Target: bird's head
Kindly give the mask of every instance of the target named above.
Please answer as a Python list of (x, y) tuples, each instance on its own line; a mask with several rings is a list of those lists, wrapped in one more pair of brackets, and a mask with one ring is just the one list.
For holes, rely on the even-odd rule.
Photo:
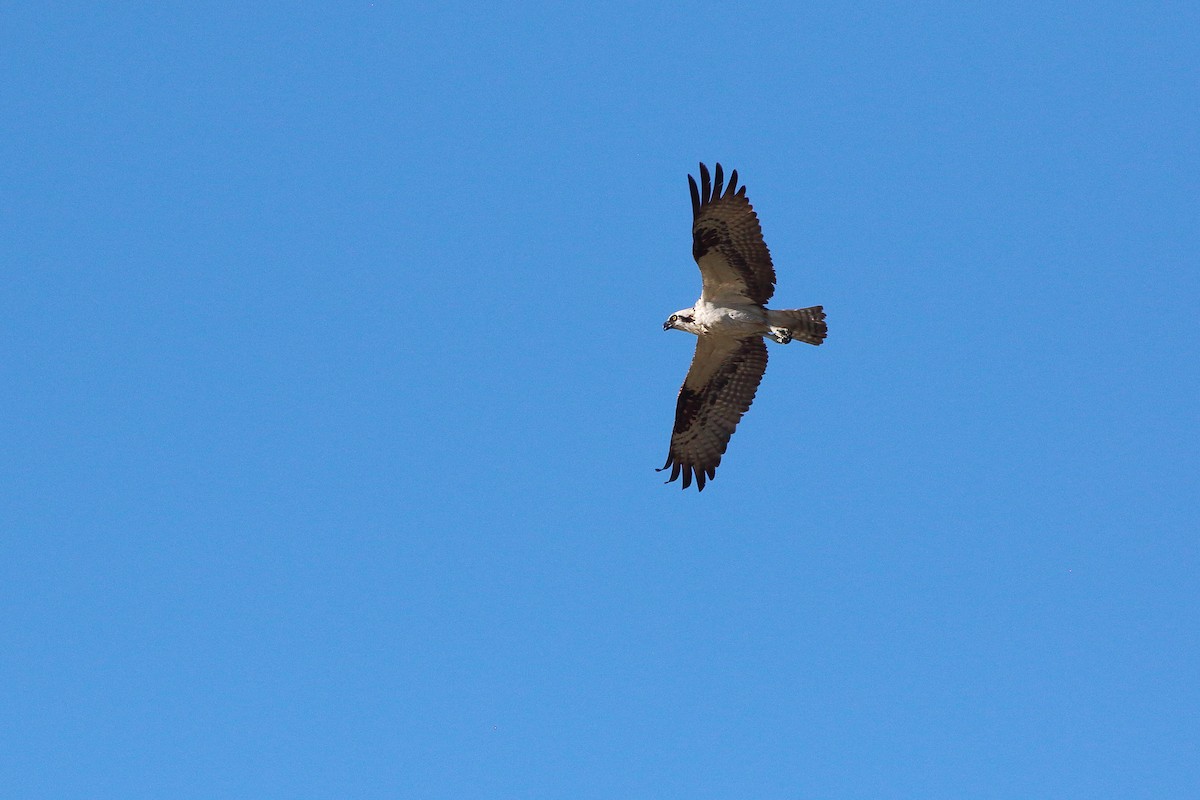
[(694, 332), (692, 328), (694, 321), (694, 309), (688, 308), (677, 312), (671, 315), (666, 321), (663, 326), (664, 331), (675, 329)]

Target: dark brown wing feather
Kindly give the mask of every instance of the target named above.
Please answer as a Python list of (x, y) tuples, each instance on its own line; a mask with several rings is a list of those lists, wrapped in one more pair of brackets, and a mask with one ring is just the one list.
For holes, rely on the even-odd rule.
[(668, 458), (661, 471), (671, 467), (670, 482), (682, 476), (684, 489), (689, 487), (694, 476), (699, 490), (703, 490), (706, 480), (713, 478), (730, 439), (741, 417), (751, 405), (767, 365), (767, 349), (764, 340), (758, 336), (741, 339), (729, 337), (702, 336), (698, 338), (696, 353), (678, 397), (675, 422)]
[(736, 169), (731, 173), (728, 185), (724, 186), (723, 170), (719, 162), (712, 177), (706, 165), (700, 163), (700, 187), (689, 174), (693, 214), (693, 254), (702, 272), (704, 300), (744, 298), (764, 306), (774, 292), (775, 274), (769, 251), (763, 239), (759, 220), (745, 194), (745, 186), (738, 188)]

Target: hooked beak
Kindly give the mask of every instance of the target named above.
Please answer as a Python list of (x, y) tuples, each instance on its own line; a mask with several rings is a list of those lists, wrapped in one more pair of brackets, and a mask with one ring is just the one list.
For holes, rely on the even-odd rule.
[(663, 324), (663, 331), (667, 331), (673, 328), (673, 324), (672, 323), (668, 321)]

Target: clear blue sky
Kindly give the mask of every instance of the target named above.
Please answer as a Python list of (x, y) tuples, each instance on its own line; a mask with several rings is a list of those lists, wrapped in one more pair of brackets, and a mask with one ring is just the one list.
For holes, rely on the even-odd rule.
[[(1191, 3), (489, 4), (439, 2), (8, 4), (0, 13), (0, 427), (0, 795), (17, 798), (1122, 798), (1200, 797), (1200, 270), (1200, 11)], [(675, 400), (694, 342), (660, 323), (698, 296), (686, 178), (700, 160), (740, 170), (779, 271), (778, 306), (826, 305), (831, 331), (825, 347), (771, 346), (771, 368), (714, 481), (701, 495), (661, 483)]]

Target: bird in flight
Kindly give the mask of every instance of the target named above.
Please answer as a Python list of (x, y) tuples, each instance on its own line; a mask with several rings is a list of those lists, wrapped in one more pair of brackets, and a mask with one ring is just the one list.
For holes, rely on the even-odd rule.
[(742, 187), (738, 187), (736, 170), (731, 173), (726, 187), (721, 165), (717, 163), (712, 176), (704, 163), (699, 164), (700, 185), (689, 175), (693, 215), (693, 254), (702, 275), (702, 293), (695, 305), (670, 315), (662, 329), (679, 329), (698, 336), (694, 358), (678, 395), (674, 425), (667, 461), (659, 472), (671, 468), (668, 484), (682, 476), (684, 490), (695, 480), (699, 491), (712, 479), (739, 420), (752, 403), (767, 364), (766, 336), (783, 345), (795, 340), (819, 346), (828, 335), (822, 306), (774, 311), (765, 307), (776, 287), (773, 264), (756, 215)]

